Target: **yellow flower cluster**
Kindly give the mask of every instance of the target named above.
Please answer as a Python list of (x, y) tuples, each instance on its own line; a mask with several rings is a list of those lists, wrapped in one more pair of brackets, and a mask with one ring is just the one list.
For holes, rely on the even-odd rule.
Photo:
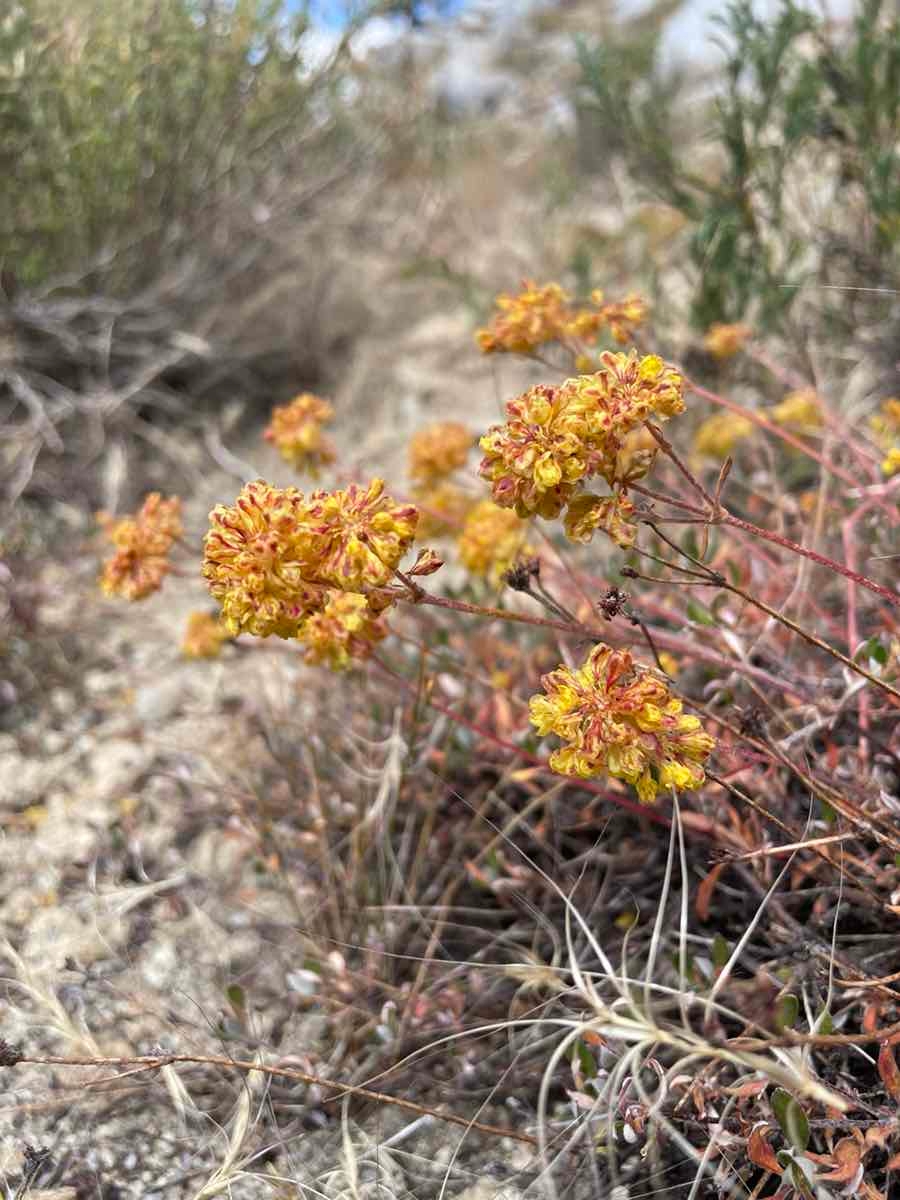
[(615, 341), (623, 345), (632, 339), (635, 328), (646, 320), (648, 305), (640, 297), (632, 296), (619, 303), (605, 303), (603, 293), (595, 289), (591, 296), (593, 308), (573, 307), (570, 296), (557, 282), (542, 286), (526, 280), (521, 291), (517, 295), (502, 294), (494, 301), (497, 312), (488, 327), (477, 331), (476, 339), (483, 353), (513, 353), (529, 355), (542, 346), (552, 342), (576, 342), (595, 341), (602, 329), (607, 328)]
[(322, 426), (333, 418), (333, 408), (328, 402), (311, 393), (302, 393), (285, 405), (275, 407), (272, 412), (271, 422), (262, 435), (278, 448), (283, 458), (298, 470), (307, 469), (315, 477), (320, 467), (334, 461), (335, 453), (333, 445), (323, 433)]
[(743, 349), (752, 332), (747, 325), (739, 323), (732, 324), (714, 323), (705, 334), (703, 345), (707, 352), (713, 357), (719, 360), (724, 360), (734, 356)]
[(900, 470), (900, 443), (900, 416), (900, 398), (891, 397), (882, 402), (879, 411), (870, 418), (870, 428), (879, 447), (887, 453), (881, 464), (881, 470), (886, 477), (891, 477)]
[(220, 654), (223, 644), (231, 639), (231, 635), (218, 616), (205, 611), (195, 611), (189, 615), (184, 637), (181, 646), (181, 653), (188, 658), (215, 658)]
[(364, 659), (387, 634), (388, 628), (378, 611), (378, 604), (374, 596), (330, 590), (324, 609), (309, 616), (299, 635), (299, 639), (307, 648), (304, 660), (313, 665), (326, 665), (335, 670), (347, 669), (353, 659)]
[[(559, 387), (539, 384), (506, 405), (507, 421), (490, 429), (479, 441), (485, 454), (479, 472), (491, 482), (494, 501), (524, 517), (536, 514), (551, 520), (572, 503), (585, 480), (600, 474), (610, 486), (620, 490), (644, 476), (650, 468), (656, 453), (644, 439), (634, 437), (649, 418), (663, 420), (684, 410), (682, 376), (656, 356), (640, 357), (633, 351), (628, 354), (604, 352), (597, 373), (568, 379)], [(593, 529), (627, 516), (625, 507), (619, 502), (615, 518), (611, 508), (599, 509), (586, 505), (576, 510), (568, 525), (583, 539), (593, 524)]]
[(768, 409), (768, 415), (777, 424), (801, 432), (813, 433), (821, 429), (824, 424), (820, 401), (815, 390), (811, 388), (804, 388), (790, 392), (779, 404)]
[(104, 594), (120, 596), (130, 601), (141, 600), (158, 590), (170, 568), (168, 556), (174, 542), (182, 536), (181, 501), (176, 496), (164, 501), (159, 493), (150, 493), (135, 516), (113, 520), (108, 514), (100, 513), (97, 518), (108, 538), (116, 548), (116, 553), (105, 565), (99, 582)]
[(754, 432), (754, 425), (749, 419), (737, 413), (725, 410), (714, 414), (701, 423), (694, 436), (694, 450), (700, 456), (721, 461), (730, 455), (739, 442), (749, 437)]
[[(329, 653), (325, 648), (331, 637), (348, 652), (356, 652), (384, 634), (375, 620), (392, 600), (376, 591), (392, 581), (394, 571), (413, 542), (418, 514), (412, 505), (399, 505), (384, 493), (384, 481), (375, 478), (366, 489), (353, 484), (341, 491), (304, 494), (294, 488), (278, 489), (260, 480), (245, 485), (233, 506), (218, 505), (210, 515), (211, 528), (206, 536), (203, 574), (214, 597), (220, 602), (223, 620), (230, 632), (306, 640), (316, 661), (336, 661), (342, 658), (340, 647)], [(336, 603), (338, 592), (360, 596), (359, 601)], [(312, 617), (323, 618), (308, 629)]]
[(472, 433), (462, 424), (455, 422), (440, 422), (421, 430), (412, 437), (409, 447), (409, 477), (417, 483), (424, 485), (436, 484), (465, 464), (474, 441)]
[(562, 774), (588, 778), (605, 773), (633, 784), (642, 803), (653, 803), (661, 789), (681, 791), (699, 787), (705, 779), (703, 764), (715, 747), (714, 739), (704, 731), (698, 717), (683, 714), (681, 701), (672, 696), (666, 683), (648, 668), (635, 663), (630, 653), (598, 643), (580, 668), (573, 670), (563, 666), (541, 678), (544, 693), (530, 700), (530, 719), (540, 735), (554, 734), (567, 744), (550, 754), (550, 768)]
[(531, 548), (524, 543), (525, 527), (515, 513), (499, 506), (488, 498), (477, 503), (466, 518), (462, 533), (457, 542), (460, 558), (467, 570), (477, 577), (486, 578), (493, 584), (499, 584), (503, 576), (514, 564), (517, 558), (531, 554)]
[(619, 492), (605, 498), (589, 493), (581, 493), (570, 501), (564, 520), (564, 530), (571, 541), (589, 542), (598, 528), (606, 533), (619, 548), (628, 549), (633, 545), (637, 534), (637, 527), (633, 520), (634, 506), (627, 497)]

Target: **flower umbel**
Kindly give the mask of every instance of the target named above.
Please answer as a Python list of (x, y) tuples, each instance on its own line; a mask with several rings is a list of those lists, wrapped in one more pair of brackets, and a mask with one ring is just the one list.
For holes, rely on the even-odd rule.
[(558, 773), (586, 778), (606, 773), (634, 785), (642, 803), (653, 803), (661, 789), (687, 790), (701, 786), (705, 777), (703, 765), (715, 746), (714, 739), (703, 730), (698, 717), (683, 714), (681, 701), (671, 695), (667, 684), (650, 669), (635, 663), (629, 651), (614, 649), (601, 643), (594, 647), (582, 667), (574, 670), (563, 666), (541, 678), (544, 693), (530, 700), (530, 719), (540, 735), (555, 734), (566, 744), (552, 753), (548, 764)]
[(703, 345), (707, 352), (713, 357), (720, 360), (724, 360), (734, 356), (743, 349), (752, 332), (749, 326), (741, 323), (730, 324), (714, 323), (710, 327), (704, 338)]
[(767, 412), (775, 423), (802, 432), (815, 432), (822, 428), (824, 422), (819, 398), (813, 388), (804, 388), (790, 392), (779, 404), (772, 406)]
[(412, 437), (409, 447), (409, 477), (422, 485), (433, 485), (463, 466), (474, 443), (474, 436), (464, 425), (454, 422), (440, 422), (420, 431)]
[(630, 354), (605, 352), (600, 357), (600, 368), (595, 374), (571, 378), (557, 388), (540, 384), (507, 404), (507, 422), (491, 428), (479, 442), (485, 453), (479, 472), (491, 482), (494, 502), (514, 509), (520, 517), (535, 514), (552, 519), (574, 500), (582, 481), (599, 474), (610, 484), (627, 485), (647, 473), (656, 455), (652, 445), (635, 436), (650, 417), (661, 421), (684, 410), (683, 381), (679, 373), (656, 356), (639, 357), (633, 350)]
[(498, 584), (504, 575), (519, 557), (528, 555), (532, 551), (524, 542), (526, 527), (513, 511), (499, 507), (490, 498), (477, 503), (466, 519), (463, 531), (457, 542), (462, 563), (473, 575), (489, 579), (491, 583)]
[(331, 590), (323, 610), (310, 616), (300, 632), (299, 639), (307, 648), (304, 660), (313, 665), (326, 665), (335, 670), (345, 670), (353, 659), (363, 660), (370, 655), (376, 644), (388, 634), (387, 625), (379, 615), (380, 608), (377, 602), (374, 607), (367, 596), (357, 593)]
[(722, 411), (712, 415), (702, 422), (694, 435), (694, 451), (702, 457), (710, 458), (720, 461), (732, 453), (737, 443), (749, 437), (754, 432), (754, 424), (747, 418), (729, 411)]
[(518, 295), (501, 294), (496, 298), (495, 305), (498, 311), (488, 327), (477, 331), (476, 338), (483, 353), (508, 353), (531, 354), (539, 347), (564, 335), (567, 325), (572, 319), (569, 297), (559, 284), (551, 283), (541, 287), (532, 281), (525, 281), (522, 291)]
[(298, 469), (307, 469), (315, 476), (322, 465), (326, 465), (334, 461), (335, 453), (333, 445), (322, 432), (322, 425), (333, 418), (333, 408), (328, 402), (311, 393), (302, 393), (285, 405), (275, 407), (272, 412), (271, 422), (264, 432), (263, 437), (277, 446), (283, 458)]
[(301, 536), (307, 521), (304, 494), (294, 488), (278, 489), (260, 480), (245, 485), (233, 506), (218, 505), (210, 515), (211, 528), (205, 537), (202, 573), (213, 596), (220, 602), (224, 624), (234, 636), (244, 631), (259, 636), (296, 637), (307, 617), (325, 606), (327, 595), (324, 585), (310, 581), (309, 541)]
[(160, 493), (150, 493), (135, 516), (114, 520), (105, 513), (97, 514), (108, 538), (116, 548), (116, 554), (105, 564), (100, 583), (104, 594), (120, 596), (130, 601), (142, 600), (159, 589), (165, 576), (170, 570), (168, 555), (174, 542), (182, 535), (181, 500), (174, 496), (164, 501)]
[(400, 505), (384, 492), (384, 481), (376, 478), (365, 488), (351, 483), (345, 490), (313, 493), (306, 503), (302, 528), (298, 535), (311, 568), (309, 577), (344, 591), (359, 591), (392, 583), (394, 572), (414, 540), (418, 519), (418, 510), (412, 505)]
[(221, 652), (222, 647), (232, 636), (218, 616), (205, 611), (197, 611), (190, 613), (181, 647), (182, 654), (188, 658), (216, 658)]

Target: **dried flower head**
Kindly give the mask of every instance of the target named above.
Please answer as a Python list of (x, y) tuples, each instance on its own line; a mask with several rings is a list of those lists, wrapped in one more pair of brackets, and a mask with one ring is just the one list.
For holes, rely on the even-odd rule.
[(705, 779), (703, 764), (714, 748), (714, 739), (703, 730), (698, 717), (683, 714), (681, 701), (671, 695), (667, 684), (648, 668), (635, 664), (630, 652), (599, 644), (591, 651), (581, 669), (561, 667), (542, 678), (544, 693), (530, 700), (530, 719), (540, 735), (555, 734), (566, 744), (551, 754), (549, 764), (558, 773), (586, 778), (606, 773), (634, 785), (642, 803), (652, 803), (660, 790), (685, 790), (699, 787)]
[(625, 435), (615, 453), (607, 452), (598, 463), (599, 471), (611, 486), (618, 484), (625, 487), (645, 477), (651, 470), (659, 452), (659, 446), (649, 429), (642, 426)]
[(376, 478), (365, 488), (351, 483), (345, 490), (313, 493), (306, 503), (302, 528), (299, 533), (311, 571), (308, 577), (345, 591), (359, 591), (383, 586), (393, 581), (394, 572), (414, 540), (419, 512), (414, 505), (401, 505), (384, 493), (384, 481)]
[(881, 464), (881, 470), (886, 477), (891, 477), (900, 471), (900, 446), (894, 446), (889, 449), (887, 454)]
[(741, 323), (730, 324), (714, 323), (705, 334), (703, 345), (707, 352), (716, 359), (722, 360), (732, 357), (743, 349), (752, 332), (749, 326)]
[(181, 501), (176, 496), (164, 501), (159, 493), (150, 493), (135, 516), (114, 520), (105, 513), (98, 514), (98, 519), (108, 538), (116, 548), (116, 554), (105, 564), (100, 583), (104, 594), (120, 596), (130, 601), (140, 600), (157, 591), (170, 568), (168, 555), (175, 541), (182, 536)]
[(468, 571), (476, 576), (489, 579), (491, 583), (498, 584), (506, 572), (510, 570), (518, 558), (533, 553), (525, 542), (526, 527), (513, 511), (500, 507), (490, 500), (485, 499), (476, 504), (466, 519), (462, 533), (457, 543), (461, 561)]
[(335, 461), (335, 452), (332, 442), (324, 435), (322, 426), (333, 418), (333, 408), (328, 402), (311, 393), (302, 393), (285, 405), (277, 406), (272, 410), (271, 421), (262, 436), (277, 447), (283, 458), (298, 470), (308, 470), (314, 477), (321, 467)]
[(413, 496), (420, 515), (416, 531), (417, 542), (440, 536), (459, 533), (467, 515), (477, 501), (472, 495), (447, 479), (432, 485), (414, 489)]
[(738, 443), (751, 435), (754, 429), (753, 422), (737, 413), (722, 411), (712, 415), (702, 422), (694, 436), (694, 450), (700, 456), (721, 461), (730, 455)]
[(371, 597), (357, 593), (331, 590), (324, 608), (310, 616), (300, 632), (299, 639), (306, 647), (305, 661), (314, 665), (325, 665), (337, 671), (346, 669), (353, 660), (362, 660), (369, 656), (376, 645), (387, 635), (388, 627), (380, 615), (384, 607), (377, 598), (373, 603)]
[(295, 488), (276, 488), (260, 480), (246, 484), (232, 506), (218, 505), (210, 515), (210, 529), (205, 538), (202, 572), (214, 597), (220, 602), (224, 624), (234, 636), (244, 631), (259, 636), (296, 637), (306, 619), (325, 605), (328, 591), (320, 582), (311, 582), (309, 539), (303, 536), (307, 524), (306, 503), (303, 494)]
[(581, 493), (570, 501), (564, 519), (564, 528), (567, 537), (574, 541), (589, 542), (597, 530), (604, 532), (621, 548), (627, 549), (634, 545), (638, 530), (633, 518), (634, 506), (628, 498), (619, 492), (605, 498), (588, 493)]
[(813, 388), (804, 388), (790, 392), (779, 404), (772, 406), (767, 413), (775, 423), (802, 432), (815, 432), (823, 427), (824, 422), (819, 398)]
[(423, 485), (433, 485), (464, 465), (474, 444), (473, 434), (462, 424), (455, 422), (441, 422), (430, 426), (414, 435), (409, 445), (409, 474), (411, 479)]
[(219, 617), (206, 611), (197, 611), (190, 613), (181, 647), (182, 654), (188, 658), (216, 658), (221, 652), (222, 646), (232, 636)]
[(509, 353), (530, 354), (538, 347), (563, 337), (572, 318), (568, 294), (556, 282), (541, 286), (531, 281), (525, 281), (521, 292), (515, 295), (500, 294), (495, 301), (497, 312), (488, 327), (477, 331), (476, 339), (483, 353)]

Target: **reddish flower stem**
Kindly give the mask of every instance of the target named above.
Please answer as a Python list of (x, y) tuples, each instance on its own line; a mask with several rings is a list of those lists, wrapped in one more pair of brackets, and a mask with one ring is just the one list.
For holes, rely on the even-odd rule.
[(884, 600), (893, 605), (900, 607), (900, 595), (875, 581), (813, 550), (804, 547), (777, 533), (766, 530), (729, 513), (724, 513), (720, 523), (743, 530), (821, 565), (880, 596)]

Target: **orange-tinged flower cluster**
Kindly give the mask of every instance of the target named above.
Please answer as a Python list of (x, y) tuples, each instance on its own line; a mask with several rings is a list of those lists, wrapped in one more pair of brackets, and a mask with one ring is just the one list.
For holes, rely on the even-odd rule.
[(694, 450), (700, 456), (721, 461), (730, 455), (738, 443), (751, 435), (754, 430), (753, 422), (737, 413), (729, 411), (722, 411), (709, 416), (698, 428), (694, 437)]
[(457, 543), (461, 561), (468, 571), (476, 576), (489, 579), (493, 584), (498, 584), (504, 575), (514, 564), (519, 557), (531, 554), (531, 548), (525, 544), (525, 526), (515, 513), (499, 506), (489, 499), (485, 499), (475, 505), (466, 519), (462, 533)]
[(598, 307), (599, 325), (608, 327), (613, 340), (623, 346), (632, 340), (635, 330), (646, 321), (649, 309), (648, 303), (639, 296), (631, 296), (619, 303), (604, 303), (603, 291), (595, 290), (590, 298)]
[(421, 430), (412, 437), (409, 447), (409, 476), (416, 483), (427, 486), (434, 485), (464, 465), (474, 444), (473, 434), (463, 425), (456, 422), (440, 422)]
[(703, 345), (707, 352), (716, 359), (724, 360), (734, 356), (743, 349), (752, 332), (749, 326), (741, 323), (730, 324), (714, 323), (705, 334)]
[(483, 353), (510, 353), (529, 354), (539, 347), (564, 337), (573, 314), (569, 304), (569, 297), (559, 284), (553, 283), (541, 286), (531, 281), (525, 281), (521, 292), (516, 295), (502, 294), (496, 298), (495, 306), (498, 311), (488, 328), (479, 330), (475, 336)]
[(634, 519), (634, 504), (624, 495), (618, 492), (603, 498), (590, 493), (581, 493), (570, 502), (564, 518), (564, 530), (571, 541), (589, 542), (597, 530), (601, 530), (622, 549), (627, 549), (634, 545), (638, 530)]
[(412, 505), (400, 505), (384, 493), (384, 481), (375, 478), (366, 489), (352, 483), (342, 491), (312, 493), (306, 502), (303, 528), (300, 535), (318, 579), (342, 590), (353, 591), (381, 587), (393, 581), (394, 571), (414, 541), (419, 511)]
[(768, 409), (768, 415), (777, 424), (801, 432), (813, 433), (821, 429), (824, 423), (820, 400), (814, 388), (803, 388), (791, 392), (778, 404)]
[[(573, 502), (586, 479), (599, 475), (620, 491), (647, 473), (655, 457), (651, 435), (642, 427), (648, 419), (664, 420), (684, 410), (682, 376), (656, 356), (640, 357), (633, 351), (628, 354), (604, 352), (597, 373), (568, 379), (560, 386), (538, 385), (507, 404), (507, 422), (491, 428), (479, 442), (485, 453), (479, 472), (491, 482), (494, 501), (524, 517), (535, 514), (552, 519)], [(568, 524), (582, 538), (589, 532), (592, 515), (597, 517), (592, 528), (605, 528), (605, 514), (581, 500)], [(619, 503), (619, 514), (627, 520), (628, 511)], [(613, 521), (613, 510), (607, 505), (606, 514)]]
[(232, 635), (222, 622), (218, 616), (205, 611), (195, 611), (189, 615), (187, 625), (181, 647), (182, 654), (188, 658), (217, 658), (225, 642), (229, 641)]
[(592, 307), (574, 307), (569, 294), (556, 282), (542, 286), (526, 280), (521, 291), (517, 295), (502, 294), (494, 301), (497, 312), (489, 326), (476, 332), (476, 340), (484, 353), (505, 353), (532, 354), (540, 347), (553, 342), (574, 343), (595, 342), (602, 330), (607, 329), (616, 342), (624, 344), (632, 339), (635, 329), (645, 321), (648, 310), (646, 302), (638, 296), (631, 296), (620, 302), (605, 303), (602, 291), (594, 291), (591, 296)]
[[(413, 542), (418, 514), (414, 506), (400, 506), (384, 493), (384, 481), (375, 478), (366, 488), (353, 484), (338, 492), (317, 491), (308, 496), (294, 488), (275, 488), (261, 480), (245, 485), (233, 506), (218, 505), (210, 515), (211, 527), (206, 536), (203, 574), (214, 597), (220, 602), (223, 620), (231, 634), (246, 632), (262, 637), (273, 635), (307, 641), (312, 659), (339, 665), (344, 656), (371, 645), (382, 633), (376, 619), (391, 602), (390, 597), (368, 590), (383, 588)], [(337, 602), (343, 593), (361, 595), (361, 599)]]
[(714, 739), (704, 731), (698, 717), (683, 714), (681, 701), (671, 695), (667, 684), (648, 668), (635, 663), (630, 652), (600, 644), (595, 646), (580, 669), (561, 667), (542, 678), (544, 693), (530, 700), (530, 719), (540, 735), (556, 734), (565, 744), (550, 755), (550, 767), (561, 774), (588, 778), (606, 773), (634, 785), (642, 803), (653, 803), (660, 791), (693, 789), (705, 782), (703, 764), (715, 747)]
[(108, 538), (116, 548), (116, 554), (105, 564), (100, 583), (104, 594), (120, 596), (130, 601), (141, 600), (158, 590), (170, 568), (168, 556), (174, 542), (182, 536), (181, 501), (177, 496), (164, 500), (159, 493), (150, 493), (135, 516), (114, 520), (105, 513), (97, 514)]
[(377, 599), (358, 593), (332, 590), (323, 609), (307, 618), (298, 638), (306, 647), (305, 661), (314, 665), (326, 665), (335, 670), (345, 670), (352, 661), (364, 659), (387, 634), (387, 626), (379, 614), (379, 605)]
[(333, 418), (333, 408), (328, 402), (311, 393), (302, 393), (285, 405), (275, 407), (272, 412), (271, 422), (262, 435), (278, 448), (283, 458), (299, 470), (306, 469), (314, 476), (318, 473), (319, 468), (334, 461), (335, 457), (334, 447), (322, 430), (323, 425)]

